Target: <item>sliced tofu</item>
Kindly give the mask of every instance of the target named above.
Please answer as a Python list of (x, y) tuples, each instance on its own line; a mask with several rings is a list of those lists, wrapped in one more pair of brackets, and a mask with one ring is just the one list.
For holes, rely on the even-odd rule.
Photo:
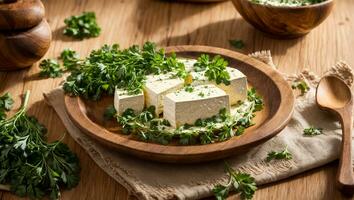
[(183, 89), (169, 94), (165, 96), (164, 103), (164, 118), (170, 122), (173, 127), (178, 127), (185, 124), (193, 124), (199, 119), (203, 119), (208, 118), (214, 115), (218, 114), (221, 109), (225, 108), (229, 111), (230, 110), (229, 97), (225, 92), (212, 84), (202, 85), (193, 86), (193, 91), (189, 92)]
[(244, 101), (247, 97), (247, 79), (245, 75), (241, 72), (235, 68), (227, 67), (226, 69), (228, 72), (230, 76), (230, 85), (226, 85), (222, 83), (221, 84), (217, 84), (213, 81), (208, 81), (208, 78), (204, 75), (205, 73), (204, 71), (198, 72), (191, 72), (192, 77), (193, 80), (192, 85), (214, 84), (215, 85), (226, 92), (230, 97), (230, 105), (232, 105), (236, 104), (240, 101)]
[(161, 114), (163, 111), (163, 101), (166, 94), (176, 91), (184, 86), (184, 80), (179, 78), (172, 78), (170, 77), (174, 75), (171, 73), (166, 73), (168, 74), (154, 75), (148, 76), (147, 79), (146, 83), (144, 87), (145, 101), (145, 103), (147, 107), (151, 106), (155, 106), (157, 115)]
[(116, 88), (115, 90), (114, 101), (114, 106), (118, 114), (121, 115), (126, 109), (130, 108), (134, 110), (136, 114), (141, 113), (144, 107), (144, 96), (143, 92), (133, 95), (129, 95), (127, 91)]

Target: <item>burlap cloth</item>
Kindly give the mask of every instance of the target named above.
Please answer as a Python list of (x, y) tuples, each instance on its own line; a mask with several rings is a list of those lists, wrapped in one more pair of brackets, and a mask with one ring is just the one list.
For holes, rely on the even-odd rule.
[[(318, 77), (306, 71), (298, 75), (288, 76), (283, 76), (290, 81), (298, 79), (306, 80), (311, 85), (311, 89), (306, 95), (297, 97), (293, 116), (287, 127), (279, 134), (262, 145), (255, 147), (246, 154), (225, 159), (233, 168), (250, 174), (255, 178), (258, 185), (277, 181), (325, 164), (338, 158), (341, 140), (341, 131), (340, 126), (336, 119), (329, 114), (319, 110), (315, 103), (315, 91), (314, 87), (318, 81)], [(46, 100), (55, 110), (61, 119), (70, 135), (81, 145), (98, 165), (107, 173), (128, 190), (130, 195), (134, 195), (139, 199), (197, 199), (212, 196), (212, 187), (218, 183), (225, 183), (227, 179), (224, 169), (224, 162), (216, 161), (208, 163), (188, 165), (165, 164), (141, 160), (134, 157), (110, 150), (90, 138), (80, 131), (70, 120), (65, 108), (63, 99), (64, 95), (62, 89), (55, 89), (50, 92), (44, 94)], [(337, 75), (351, 85), (353, 81), (353, 75), (350, 68), (344, 62), (340, 62), (335, 66), (331, 68), (328, 73)], [(285, 161), (281, 160), (269, 162), (264, 162), (268, 152), (282, 150), (287, 146), (293, 156), (292, 160)], [(303, 130), (311, 125), (323, 128), (324, 134), (312, 137), (303, 137)], [(275, 68), (269, 51), (262, 51), (249, 55), (266, 63)]]

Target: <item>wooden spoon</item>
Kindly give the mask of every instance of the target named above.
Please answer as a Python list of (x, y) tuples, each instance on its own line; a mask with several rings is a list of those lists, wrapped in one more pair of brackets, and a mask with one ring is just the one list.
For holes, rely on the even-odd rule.
[(353, 97), (350, 88), (340, 79), (336, 77), (332, 76), (327, 76), (322, 78), (317, 88), (316, 94), (316, 98), (318, 106), (323, 110), (332, 111), (341, 119), (342, 129), (342, 149), (340, 157), (339, 168), (337, 174), (337, 185), (341, 191), (345, 194), (349, 195), (353, 195), (354, 191), (354, 176), (352, 166), (351, 146), (352, 138), (353, 114)]

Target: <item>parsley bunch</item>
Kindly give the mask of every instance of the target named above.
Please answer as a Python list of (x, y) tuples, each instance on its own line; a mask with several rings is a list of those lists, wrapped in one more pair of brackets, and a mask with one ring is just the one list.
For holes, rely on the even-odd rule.
[(197, 120), (194, 125), (187, 124), (175, 129), (172, 128), (167, 120), (162, 119), (155, 115), (155, 107), (149, 107), (139, 114), (135, 114), (134, 110), (128, 108), (121, 116), (117, 116), (117, 121), (123, 128), (123, 134), (131, 134), (141, 140), (151, 142), (155, 142), (163, 144), (168, 144), (174, 139), (183, 145), (196, 144), (208, 144), (227, 140), (234, 136), (241, 135), (246, 128), (253, 125), (252, 120), (254, 116), (254, 112), (259, 111), (263, 102), (259, 96), (255, 94), (255, 90), (250, 90), (248, 93), (248, 100), (239, 106), (236, 112), (232, 115), (225, 109), (221, 109), (218, 115), (213, 116), (209, 118)]
[(179, 62), (174, 54), (168, 57), (165, 53), (163, 49), (157, 49), (155, 44), (150, 42), (146, 42), (141, 49), (138, 46), (134, 45), (126, 49), (119, 49), (119, 45), (113, 45), (111, 46), (105, 45), (100, 49), (92, 51), (90, 55), (73, 66), (76, 70), (72, 71), (70, 75), (65, 82), (63, 87), (66, 93), (75, 96), (82, 96), (86, 98), (96, 100), (100, 99), (103, 93), (113, 95), (116, 87), (127, 90), (129, 94), (135, 94), (141, 92), (147, 75), (152, 74), (159, 74), (174, 71), (177, 73), (185, 68), (184, 67), (183, 63)]
[(219, 55), (215, 56), (211, 61), (209, 55), (203, 54), (197, 59), (197, 61), (194, 65), (194, 69), (196, 72), (205, 70), (205, 76), (209, 78), (207, 79), (210, 81), (214, 80), (217, 84), (221, 84), (222, 83), (226, 85), (230, 85), (230, 76), (228, 72), (226, 70), (227, 65), (228, 67), (228, 62), (225, 60)]
[(44, 59), (46, 60), (42, 60), (39, 67), (40, 67), (41, 70), (39, 76), (42, 77), (48, 77), (52, 78), (61, 77), (63, 73), (63, 71), (60, 67), (59, 63), (56, 60), (52, 59)]
[(220, 184), (215, 186), (213, 190), (215, 196), (217, 200), (224, 200), (227, 198), (230, 191), (232, 188), (236, 193), (240, 193), (241, 197), (241, 199), (245, 200), (246, 199), (252, 199), (254, 194), (257, 189), (256, 182), (255, 184), (255, 179), (250, 175), (246, 173), (238, 172), (233, 169), (226, 163), (225, 162), (226, 168), (226, 170), (230, 178), (229, 177), (229, 181), (226, 185), (222, 185)]
[(5, 95), (0, 96), (0, 120), (4, 120), (6, 118), (6, 114), (5, 112), (10, 110), (13, 106), (14, 101), (13, 100), (10, 94), (8, 93), (3, 94)]
[(21, 109), (11, 118), (0, 121), (0, 184), (6, 184), (10, 185), (10, 190), (20, 196), (28, 196), (32, 199), (38, 199), (49, 193), (50, 199), (58, 199), (60, 196), (60, 187), (70, 188), (75, 187), (79, 181), (79, 175), (80, 169), (78, 160), (75, 154), (72, 153), (67, 146), (60, 141), (49, 143), (44, 140), (46, 128), (38, 122), (36, 118), (27, 115), (26, 110), (29, 98), (29, 91), (27, 91), (25, 97), (24, 103)]
[(95, 13), (93, 12), (83, 12), (83, 13), (77, 16), (72, 16), (64, 20), (64, 24), (65, 23), (67, 27), (64, 29), (63, 34), (66, 35), (79, 39), (87, 38), (92, 37), (96, 37), (100, 34), (101, 30), (101, 28), (97, 25)]

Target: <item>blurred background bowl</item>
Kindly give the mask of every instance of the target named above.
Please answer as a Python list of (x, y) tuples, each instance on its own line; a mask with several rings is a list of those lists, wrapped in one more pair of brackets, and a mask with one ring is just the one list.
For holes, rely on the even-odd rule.
[(314, 28), (324, 21), (330, 13), (332, 9), (334, 4), (334, 0), (329, 0), (319, 3), (311, 5), (305, 6), (290, 7), (280, 6), (264, 5), (255, 3), (248, 0), (232, 0), (235, 7), (242, 17), (256, 28), (265, 33), (271, 37), (286, 39), (289, 38), (295, 38), (300, 37), (310, 32)]

